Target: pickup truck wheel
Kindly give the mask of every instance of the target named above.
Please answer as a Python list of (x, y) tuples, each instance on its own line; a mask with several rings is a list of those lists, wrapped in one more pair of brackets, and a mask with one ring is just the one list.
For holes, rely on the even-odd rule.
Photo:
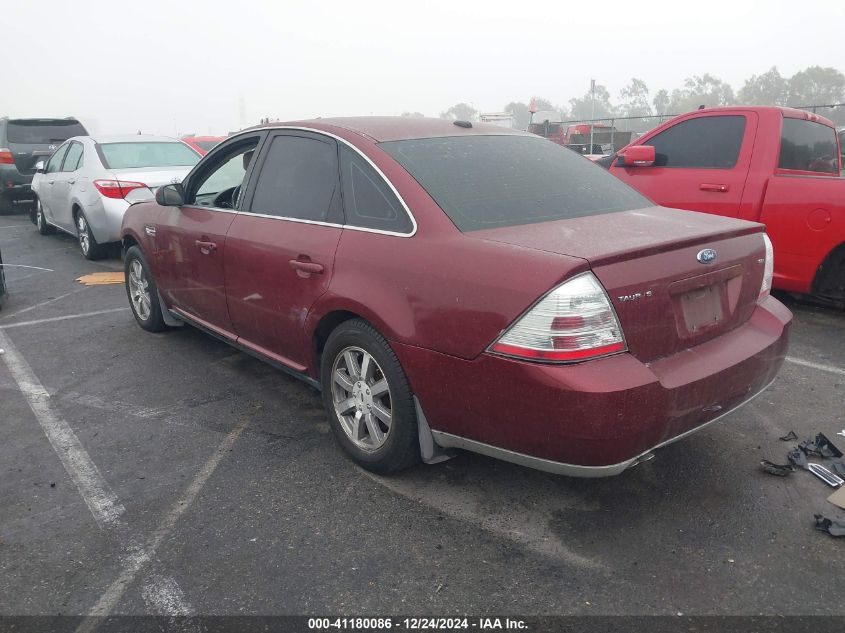
[(91, 230), (84, 212), (80, 210), (77, 214), (76, 223), (78, 241), (83, 255), (87, 260), (95, 260), (102, 259), (105, 254), (105, 250), (102, 245), (98, 244)]
[(55, 228), (46, 222), (44, 215), (42, 206), (39, 199), (36, 199), (33, 205), (34, 209), (35, 224), (40, 235), (49, 235), (55, 233)]
[(162, 314), (162, 307), (159, 302), (157, 288), (148, 265), (140, 249), (136, 246), (132, 246), (126, 253), (124, 263), (126, 291), (133, 314), (140, 327), (150, 332), (159, 332), (168, 329)]
[(381, 474), (388, 474), (411, 466), (420, 460), (416, 412), (410, 387), (402, 367), (386, 340), (366, 322), (360, 319), (352, 319), (341, 324), (330, 334), (323, 351), (321, 365), (321, 379), (324, 403), (334, 434), (344, 451), (356, 462), (368, 470)]
[(817, 271), (812, 288), (813, 294), (823, 299), (845, 306), (845, 242), (834, 249), (825, 259)]

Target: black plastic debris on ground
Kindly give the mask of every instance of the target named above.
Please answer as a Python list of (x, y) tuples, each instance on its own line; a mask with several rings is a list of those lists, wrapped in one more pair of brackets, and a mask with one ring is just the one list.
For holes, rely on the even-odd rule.
[(844, 454), (823, 434), (819, 432), (814, 439), (805, 441), (800, 443), (799, 447), (806, 455), (811, 456), (813, 455), (826, 458), (841, 458)]
[(795, 448), (787, 454), (787, 458), (789, 462), (795, 466), (805, 469), (809, 468), (808, 467), (808, 462), (806, 454), (799, 448)]
[(790, 464), (776, 464), (768, 460), (761, 460), (760, 464), (763, 470), (768, 473), (777, 476), (784, 477), (793, 473), (796, 469), (794, 465)]
[(779, 437), (779, 440), (784, 441), (791, 441), (796, 440), (798, 439), (798, 435), (796, 434), (794, 430), (790, 430), (786, 435)]
[(834, 537), (845, 536), (845, 520), (839, 519), (832, 519), (816, 513), (815, 518), (815, 529), (828, 533)]

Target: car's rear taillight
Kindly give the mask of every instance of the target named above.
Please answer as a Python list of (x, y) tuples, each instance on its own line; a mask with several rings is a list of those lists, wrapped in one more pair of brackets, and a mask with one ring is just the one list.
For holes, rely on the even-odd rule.
[(580, 361), (626, 350), (626, 346), (618, 319), (602, 286), (593, 274), (588, 272), (577, 276), (559, 286), (544, 297), (519, 319), (490, 347), (490, 351), (524, 359), (555, 362)]
[(94, 185), (101, 194), (109, 198), (118, 199), (124, 198), (133, 190), (148, 187), (143, 183), (130, 181), (108, 180), (95, 180)]
[(7, 148), (0, 148), (0, 164), (14, 164), (14, 159), (11, 151)]
[(765, 256), (764, 273), (758, 300), (763, 300), (769, 295), (771, 290), (773, 277), (773, 261), (774, 257), (772, 244), (765, 232), (763, 235), (765, 247)]

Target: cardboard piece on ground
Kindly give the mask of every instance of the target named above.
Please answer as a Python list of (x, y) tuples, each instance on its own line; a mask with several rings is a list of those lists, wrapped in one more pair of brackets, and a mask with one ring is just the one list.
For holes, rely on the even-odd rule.
[(840, 486), (839, 489), (829, 496), (827, 500), (831, 503), (837, 506), (842, 509), (845, 509), (845, 486)]

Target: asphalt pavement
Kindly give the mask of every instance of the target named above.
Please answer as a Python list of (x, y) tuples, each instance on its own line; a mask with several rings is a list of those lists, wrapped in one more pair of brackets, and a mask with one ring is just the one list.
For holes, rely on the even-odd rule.
[(845, 313), (789, 300), (795, 318), (790, 356), (774, 385), (751, 404), (704, 431), (659, 451), (656, 458), (611, 479), (567, 479), (467, 453), (439, 465), (423, 465), (389, 478), (373, 476), (352, 464), (335, 444), (317, 393), (306, 385), (189, 327), (160, 334), (145, 333), (133, 321), (122, 284), (85, 285), (76, 280), (84, 275), (122, 271), (120, 259), (86, 262), (70, 235), (40, 236), (25, 216), (0, 217), (0, 242), (9, 292), (0, 317), (0, 453), (0, 615), (101, 614), (457, 614), (461, 613), (653, 615), (700, 614), (845, 614), (845, 541), (814, 530), (814, 513), (845, 516), (825, 499), (832, 491), (806, 471), (782, 479), (760, 472), (761, 458), (783, 463), (791, 443), (777, 439), (793, 429), (802, 440), (822, 431), (845, 449), (845, 387)]

